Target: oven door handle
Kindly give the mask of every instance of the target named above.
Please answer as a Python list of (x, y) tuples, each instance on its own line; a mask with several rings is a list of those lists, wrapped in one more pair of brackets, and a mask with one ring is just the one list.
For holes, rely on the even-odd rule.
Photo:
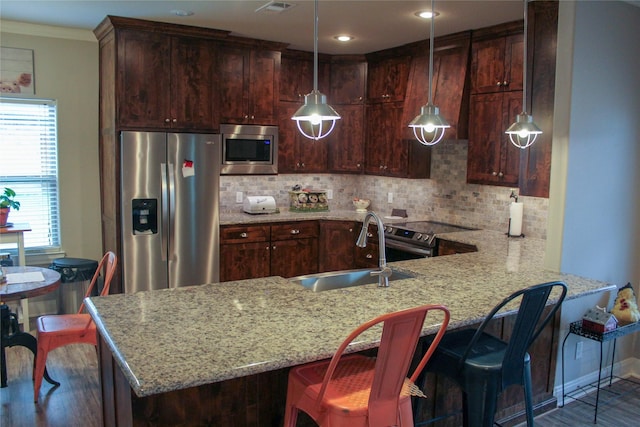
[(424, 248), (405, 244), (407, 243), (397, 242), (391, 239), (386, 239), (385, 246), (391, 248), (406, 252), (407, 253), (414, 254), (426, 257), (433, 257), (433, 248)]

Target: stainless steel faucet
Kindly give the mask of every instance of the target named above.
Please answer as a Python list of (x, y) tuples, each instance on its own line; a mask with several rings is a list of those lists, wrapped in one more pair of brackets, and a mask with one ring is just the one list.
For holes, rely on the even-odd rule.
[(376, 221), (378, 231), (379, 249), (379, 270), (370, 272), (372, 276), (378, 276), (378, 287), (389, 287), (389, 278), (393, 271), (388, 267), (386, 262), (385, 247), (384, 225), (378, 215), (372, 211), (368, 211), (363, 221), (363, 226), (359, 236), (356, 242), (357, 246), (362, 248), (366, 247), (369, 222), (373, 219)]

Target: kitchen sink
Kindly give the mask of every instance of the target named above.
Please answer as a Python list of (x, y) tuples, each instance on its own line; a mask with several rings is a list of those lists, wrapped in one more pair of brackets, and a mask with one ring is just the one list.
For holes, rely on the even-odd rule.
[[(372, 276), (370, 272), (378, 270), (373, 268), (366, 269), (348, 270), (320, 273), (294, 277), (288, 279), (292, 282), (302, 286), (315, 292), (319, 292), (328, 290), (346, 288), (356, 286), (378, 283), (378, 276)], [(392, 274), (388, 281), (391, 281), (416, 277), (414, 275), (394, 270), (392, 270)]]

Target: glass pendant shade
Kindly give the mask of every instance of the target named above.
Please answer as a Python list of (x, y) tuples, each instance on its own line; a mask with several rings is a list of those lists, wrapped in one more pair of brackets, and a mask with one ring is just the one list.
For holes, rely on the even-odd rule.
[(429, 146), (437, 144), (444, 136), (446, 129), (450, 127), (446, 119), (440, 115), (439, 108), (432, 104), (432, 98), (433, 62), (434, 40), (434, 26), (433, 19), (435, 18), (434, 7), (434, 1), (432, 0), (431, 5), (430, 47), (429, 56), (429, 76), (428, 99), (427, 104), (421, 107), (420, 114), (411, 121), (408, 126), (413, 129), (414, 134), (416, 138), (421, 144)]
[(540, 134), (542, 134), (542, 130), (533, 122), (533, 117), (526, 112), (527, 100), (527, 58), (528, 14), (528, 0), (524, 0), (524, 29), (523, 62), (523, 111), (517, 115), (516, 122), (511, 124), (505, 132), (513, 145), (521, 149), (525, 149), (532, 145)]
[(299, 131), (307, 138), (316, 140), (321, 139), (330, 134), (334, 127), (337, 120), (341, 118), (339, 114), (327, 103), (326, 96), (317, 90), (314, 89), (311, 93), (305, 95), (305, 104), (299, 108), (293, 116), (292, 119), (296, 121)]
[(417, 140), (424, 145), (435, 145), (442, 139), (446, 131), (450, 126), (446, 119), (439, 114), (439, 108), (429, 103), (421, 107), (421, 113), (410, 122), (409, 127), (413, 129), (414, 134)]
[(318, 91), (318, 0), (315, 0), (314, 9), (314, 74), (313, 91), (306, 95), (304, 105), (300, 107), (292, 117), (292, 120), (296, 121), (298, 129), (302, 135), (309, 139), (318, 140), (323, 138), (330, 134), (334, 128), (337, 120), (341, 119), (340, 115), (327, 103), (327, 99), (325, 95)]
[(511, 125), (506, 131), (509, 136), (510, 141), (517, 147), (523, 149), (527, 148), (534, 143), (538, 135), (542, 134), (541, 129), (533, 122), (533, 117), (525, 112), (517, 115), (516, 122)]

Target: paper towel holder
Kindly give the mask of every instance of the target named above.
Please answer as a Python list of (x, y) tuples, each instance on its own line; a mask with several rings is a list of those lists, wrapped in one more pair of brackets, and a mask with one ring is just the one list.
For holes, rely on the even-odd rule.
[[(523, 238), (526, 236), (522, 233), (515, 235), (517, 234), (510, 234), (511, 228), (511, 217), (509, 217), (509, 219), (507, 233), (505, 233), (508, 237)], [(515, 203), (518, 203), (518, 196), (515, 190), (516, 189), (512, 189), (510, 194), (509, 199), (513, 198)]]

